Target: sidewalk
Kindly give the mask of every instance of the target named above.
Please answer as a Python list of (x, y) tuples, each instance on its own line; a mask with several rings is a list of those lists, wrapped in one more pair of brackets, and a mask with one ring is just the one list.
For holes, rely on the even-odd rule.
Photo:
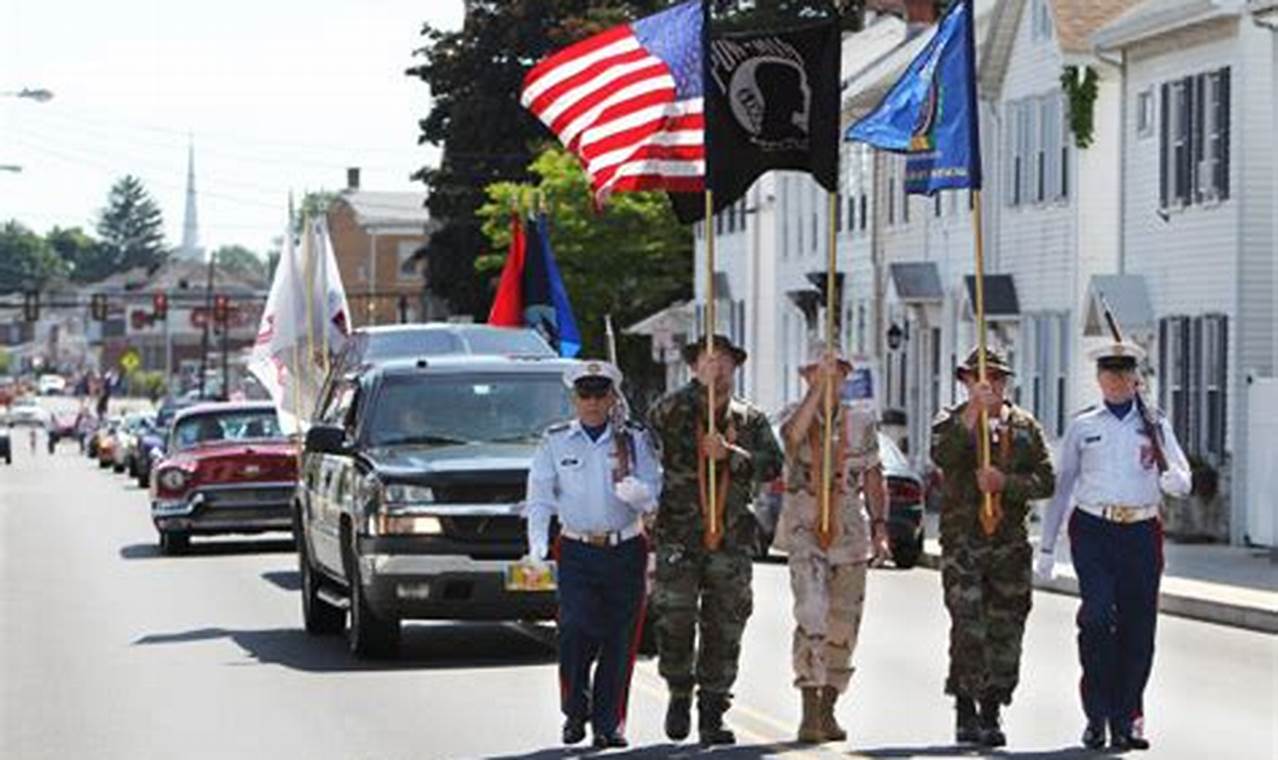
[[(1160, 595), (1160, 611), (1168, 614), (1269, 633), (1278, 633), (1278, 564), (1270, 550), (1213, 544), (1179, 544), (1168, 540), (1164, 547), (1165, 566)], [(1046, 584), (1035, 579), (1035, 586), (1042, 590), (1078, 596), (1078, 586), (1069, 554), (1069, 541), (1063, 537), (1057, 543), (1056, 578)], [(934, 569), (939, 567), (940, 545), (936, 539), (938, 516), (930, 513), (925, 516), (927, 539), (921, 564)], [(1030, 524), (1031, 541), (1038, 547), (1039, 523), (1035, 521)]]

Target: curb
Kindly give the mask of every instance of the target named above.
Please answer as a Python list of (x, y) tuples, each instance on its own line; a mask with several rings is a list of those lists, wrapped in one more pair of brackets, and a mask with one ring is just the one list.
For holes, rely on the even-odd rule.
[[(1174, 616), (1270, 634), (1278, 634), (1278, 610), (1261, 608), (1161, 591), (1159, 601), (1159, 612)], [(1037, 590), (1078, 597), (1077, 579), (1067, 576), (1059, 576), (1047, 582), (1034, 578), (1034, 586)], [(940, 558), (939, 554), (930, 545), (919, 559), (919, 566), (939, 571)]]

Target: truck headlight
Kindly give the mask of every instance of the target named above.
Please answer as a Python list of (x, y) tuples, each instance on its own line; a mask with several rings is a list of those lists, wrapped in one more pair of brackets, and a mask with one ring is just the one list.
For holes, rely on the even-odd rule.
[(379, 513), (369, 517), (370, 532), (375, 535), (438, 535), (443, 533), (442, 525), (438, 517), (428, 516), (399, 515)]
[(389, 484), (384, 486), (383, 499), (383, 504), (390, 507), (408, 505), (434, 503), (435, 499), (433, 491), (430, 487), (407, 484)]

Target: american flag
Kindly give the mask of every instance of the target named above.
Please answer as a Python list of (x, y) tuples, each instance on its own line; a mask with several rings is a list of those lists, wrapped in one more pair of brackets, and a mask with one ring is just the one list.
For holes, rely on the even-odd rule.
[(520, 103), (534, 113), (586, 167), (597, 202), (602, 204), (611, 192), (662, 189), (675, 192), (701, 192), (705, 181), (701, 1), (692, 0), (627, 25), (618, 26), (564, 49), (537, 64), (525, 77)]

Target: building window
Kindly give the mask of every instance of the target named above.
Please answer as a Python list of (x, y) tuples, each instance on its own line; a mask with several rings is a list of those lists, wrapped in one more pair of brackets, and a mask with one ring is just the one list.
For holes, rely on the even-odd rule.
[(888, 195), (888, 199), (889, 203), (888, 207), (887, 222), (888, 226), (893, 226), (895, 222), (896, 196), (896, 179), (894, 176), (889, 178)]
[(1009, 206), (1020, 206), (1028, 197), (1030, 150), (1031, 137), (1028, 101), (1013, 101), (1006, 104), (1007, 136), (1008, 173), (1007, 182), (1007, 202)]
[(1144, 138), (1152, 136), (1154, 132), (1154, 99), (1152, 89), (1147, 89), (1137, 94), (1136, 112), (1138, 137)]
[(862, 355), (866, 355), (866, 337), (867, 315), (864, 303), (859, 303), (857, 307), (856, 320), (856, 352)]
[(909, 210), (910, 202), (910, 195), (906, 188), (904, 179), (902, 179), (901, 187), (902, 193), (902, 200), (901, 204), (902, 216), (902, 223), (908, 225), (910, 221)]
[(736, 204), (735, 203), (728, 206), (727, 211), (727, 232), (730, 233), (735, 232), (736, 228), (737, 210)]
[(1169, 412), (1178, 441), (1187, 453), (1207, 456), (1218, 462), (1225, 452), (1227, 399), (1228, 345), (1228, 320), (1225, 315), (1213, 313), (1195, 317), (1173, 316), (1161, 319), (1159, 323), (1159, 353), (1160, 403)]
[(1163, 207), (1218, 201), (1229, 198), (1230, 128), (1230, 68), (1225, 68), (1165, 83), (1161, 87), (1160, 159), (1160, 202)]
[(867, 196), (864, 192), (860, 195), (859, 202), (859, 212), (858, 217), (860, 230), (865, 232), (867, 223), (867, 207), (868, 201)]

